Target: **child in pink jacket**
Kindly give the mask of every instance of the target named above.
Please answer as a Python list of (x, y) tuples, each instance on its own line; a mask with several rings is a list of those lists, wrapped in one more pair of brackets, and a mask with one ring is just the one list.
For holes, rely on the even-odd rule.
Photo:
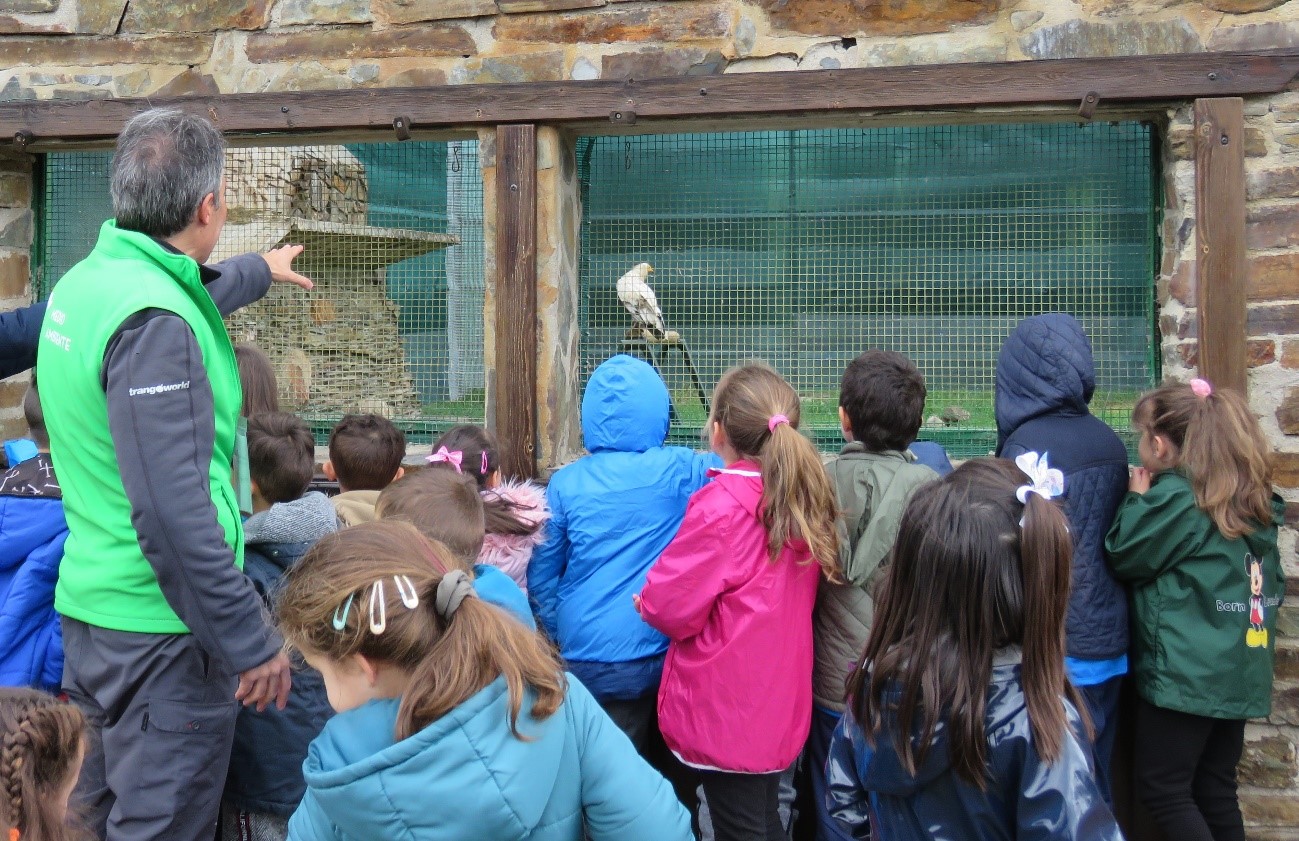
[(498, 568), (507, 574), (526, 595), (527, 591), (527, 570), (534, 551), (545, 539), (544, 525), (550, 516), (544, 489), (530, 481), (502, 478), (499, 462), (499, 448), (494, 435), (477, 425), (466, 424), (452, 427), (433, 444), (432, 453), (425, 459), (431, 466), (447, 468), (474, 477), (483, 499), (486, 531), (478, 562)]
[(799, 398), (787, 382), (768, 366), (752, 364), (730, 370), (719, 382), (712, 400), (711, 444), (727, 466), (691, 497), (680, 530), (648, 574), (637, 604), (644, 620), (670, 638), (658, 703), (662, 736), (678, 758), (699, 773), (717, 841), (785, 838), (777, 812), (779, 774), (796, 759), (808, 734), (812, 704), (812, 614), (820, 575), (832, 576), (838, 556), (834, 492), (812, 443), (798, 432)]

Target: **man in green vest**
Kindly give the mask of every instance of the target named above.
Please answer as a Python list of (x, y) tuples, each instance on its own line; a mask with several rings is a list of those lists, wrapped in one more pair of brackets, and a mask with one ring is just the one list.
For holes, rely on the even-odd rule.
[(115, 218), (104, 224), (92, 253), (60, 279), (50, 298), (39, 340), (37, 364), (55, 468), (62, 482), (69, 532), (56, 590), (66, 657), (63, 687), (90, 721), (91, 737), (77, 793), (94, 832), (110, 841), (211, 841), (228, 764), (238, 703), (284, 706), (290, 685), (289, 664), (253, 587), (241, 572), (244, 539), (230, 474), (241, 396), (235, 358), (220, 315), (261, 297), (274, 279), (310, 288), (310, 281), (290, 269), (297, 245), (204, 267), (225, 224), (223, 136), (209, 121), (172, 109), (152, 109), (129, 120), (117, 142), (111, 186)]

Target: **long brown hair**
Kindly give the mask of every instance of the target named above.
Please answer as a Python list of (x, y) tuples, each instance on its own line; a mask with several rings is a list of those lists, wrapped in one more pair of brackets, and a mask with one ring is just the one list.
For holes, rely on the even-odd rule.
[(1133, 411), (1133, 424), (1138, 430), (1165, 437), (1177, 450), (1178, 466), (1184, 470), (1191, 483), (1197, 506), (1209, 516), (1224, 536), (1233, 539), (1252, 532), (1272, 519), (1270, 478), (1272, 461), (1268, 445), (1257, 420), (1242, 395), (1233, 389), (1211, 387), (1211, 393), (1200, 398), (1187, 383), (1168, 383), (1142, 396)]
[[(510, 729), (519, 739), (518, 719), (527, 689), (534, 695), (528, 715), (540, 721), (554, 713), (563, 702), (566, 686), (560, 661), (553, 648), (511, 616), (475, 597), (469, 597), (446, 619), (435, 610), (438, 587), (446, 573), (459, 568), (442, 545), (425, 539), (415, 527), (403, 522), (379, 521), (358, 525), (321, 539), (287, 574), (278, 608), (278, 622), (288, 644), (300, 650), (339, 662), (355, 654), (402, 669), (411, 677), (400, 704), (395, 737), (403, 739), (425, 728), (503, 675), (508, 687)], [(381, 595), (387, 626), (380, 634), (370, 630), (370, 603)], [(407, 608), (395, 582), (396, 577), (409, 578), (420, 600), (416, 608)], [(336, 616), (343, 628), (335, 630)]]
[(280, 411), (277, 377), (268, 356), (256, 345), (244, 343), (234, 345), (234, 349), (243, 396), (241, 411), (243, 417)]
[(848, 680), (848, 701), (873, 745), (881, 732), (889, 731), (906, 772), (914, 775), (925, 759), (941, 721), (949, 724), (951, 765), (959, 777), (981, 788), (985, 787), (985, 707), (995, 651), (1008, 646), (1022, 646), (1021, 676), (1035, 750), (1048, 763), (1059, 757), (1067, 736), (1066, 696), (1084, 717), (1080, 700), (1066, 677), (1064, 619), (1069, 596), (1072, 543), (1063, 513), (1052, 503), (1033, 493), (1025, 506), (1018, 502), (1015, 489), (1029, 480), (1012, 461), (982, 458), (967, 462), (943, 479), (919, 489), (905, 511), (883, 587), (877, 597), (875, 619), (861, 663)]
[(11, 830), (18, 830), (23, 841), (69, 841), (88, 837), (85, 832), (72, 826), (65, 813), (66, 806), (57, 795), (68, 782), (84, 739), (86, 720), (75, 705), (60, 702), (48, 694), (27, 688), (0, 688), (0, 832), (7, 839)]
[[(775, 563), (787, 542), (799, 538), (808, 544), (812, 558), (820, 565), (826, 577), (836, 581), (838, 565), (838, 535), (835, 526), (837, 507), (836, 495), (814, 445), (798, 431), (801, 407), (797, 392), (773, 369), (761, 363), (751, 363), (729, 369), (718, 383), (713, 394), (711, 422), (719, 423), (737, 453), (760, 464), (763, 483), (763, 523), (767, 530), (769, 558)], [(789, 422), (770, 426), (772, 417), (783, 414)]]

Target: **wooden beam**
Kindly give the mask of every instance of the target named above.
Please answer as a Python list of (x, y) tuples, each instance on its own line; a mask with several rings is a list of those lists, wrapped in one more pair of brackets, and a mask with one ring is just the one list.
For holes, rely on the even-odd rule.
[(1244, 140), (1243, 100), (1239, 98), (1197, 99), (1194, 104), (1195, 129), (1196, 221), (1196, 290), (1198, 329), (1198, 366), (1200, 375), (1219, 387), (1233, 387), (1245, 394), (1247, 386), (1246, 343), (1246, 268)]
[(1299, 49), (1259, 52), (1206, 53), (783, 72), (637, 80), (600, 80), (283, 93), (233, 94), (165, 100), (113, 99), (82, 101), (23, 101), (0, 104), (0, 138), (23, 137), (26, 143), (54, 140), (91, 141), (114, 137), (129, 116), (154, 105), (170, 104), (213, 117), (225, 131), (236, 134), (329, 132), (364, 129), (393, 131), (393, 120), (402, 116), (411, 130), (521, 123), (563, 123), (599, 120), (616, 127), (651, 119), (711, 118), (768, 115), (1060, 104), (1081, 105), (1089, 93), (1096, 93), (1099, 107), (1122, 102), (1158, 102), (1271, 93), (1283, 90), (1299, 73)]
[(502, 450), (502, 469), (506, 476), (533, 478), (536, 474), (538, 318), (537, 314), (537, 181), (536, 126), (531, 124), (501, 125), (496, 129), (496, 309), (495, 334), (496, 431)]

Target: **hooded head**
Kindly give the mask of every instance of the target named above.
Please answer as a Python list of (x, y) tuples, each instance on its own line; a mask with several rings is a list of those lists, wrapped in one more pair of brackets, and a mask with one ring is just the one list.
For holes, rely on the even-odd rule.
[(1046, 414), (1086, 415), (1095, 387), (1095, 370), (1090, 343), (1082, 327), (1074, 317), (1065, 313), (1048, 313), (1027, 318), (1019, 323), (1004, 343), (998, 357), (995, 382), (995, 410), (999, 444), (1024, 422)]
[(609, 358), (595, 370), (587, 384), (582, 403), (581, 416), (584, 444), (589, 452), (611, 451), (642, 452), (662, 445), (668, 433), (670, 404), (668, 391), (657, 371), (646, 362), (632, 356), (620, 354)]

